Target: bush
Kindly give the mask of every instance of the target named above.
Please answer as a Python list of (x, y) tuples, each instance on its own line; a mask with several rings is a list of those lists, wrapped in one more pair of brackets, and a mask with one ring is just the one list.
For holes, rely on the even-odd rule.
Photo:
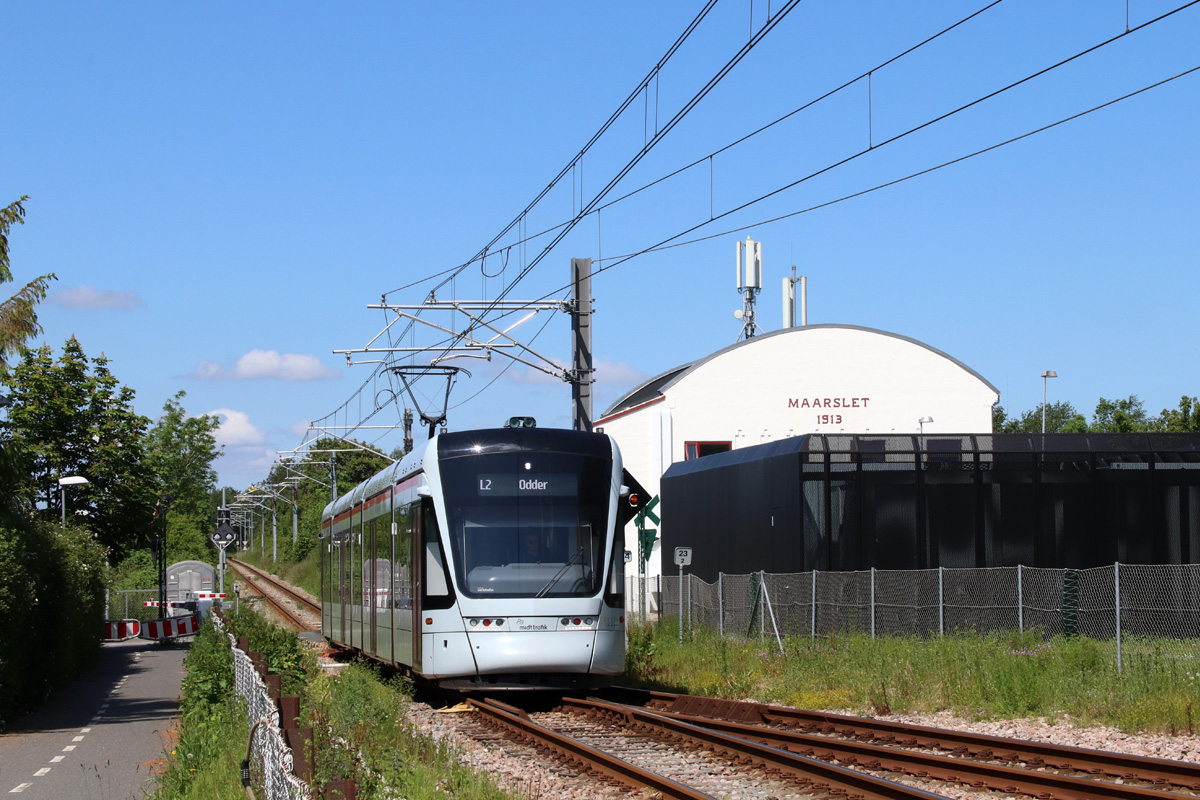
[(31, 518), (0, 527), (0, 640), (6, 643), (0, 654), (0, 726), (42, 703), (51, 693), (88, 669), (98, 657), (104, 602), (104, 550), (84, 528), (54, 524)]

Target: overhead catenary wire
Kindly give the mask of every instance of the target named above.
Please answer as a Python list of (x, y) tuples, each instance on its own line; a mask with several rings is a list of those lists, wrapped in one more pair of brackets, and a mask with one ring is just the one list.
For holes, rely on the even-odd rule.
[[(596, 207), (596, 212), (612, 207), (684, 173), (706, 162), (711, 163), (713, 158), (755, 137), (765, 133), (777, 125), (831, 97), (884, 68), (928, 45), (1003, 2), (1005, 0), (993, 0), (987, 4), (927, 37), (923, 40), (880, 62), (839, 85), (806, 102), (775, 119), (695, 160)], [(466, 262), (445, 269), (393, 290), (389, 294), (406, 290), (451, 273), (457, 274), (484, 256), (486, 249)], [(520, 237), (508, 247), (524, 246), (535, 240), (552, 234), (572, 224), (572, 220), (568, 219), (529, 235)], [(572, 219), (580, 215), (575, 213)]]
[[(781, 116), (695, 160), (596, 207), (596, 211), (607, 209), (678, 176), (747, 141), (862, 80), (918, 50), (1000, 4), (1003, 0), (993, 1), (931, 35), (925, 39), (892, 56)], [(1026, 77), (966, 104), (927, 121), (923, 124), (854, 154), (849, 160), (876, 149), (983, 102), (1111, 44), (1125, 37), (1166, 19), (1196, 4), (1199, 0), (1192, 0), (1132, 28), (1126, 24), (1124, 31)], [(518, 240), (521, 245), (561, 230), (572, 223), (569, 219)], [(410, 288), (449, 272), (469, 266), (472, 260), (409, 284), (401, 288)], [(847, 162), (843, 161), (829, 165), (826, 171)], [(711, 210), (712, 221), (729, 214), (713, 215)], [(752, 200), (750, 205), (766, 197)], [(777, 191), (787, 190), (790, 184)]]
[[(506, 298), (513, 288), (526, 277), (581, 220), (585, 218), (624, 177), (695, 108), (697, 104), (715, 88), (791, 10), (799, 4), (800, 0), (788, 0), (709, 80), (657, 131), (648, 144), (644, 145), (567, 225), (562, 228), (554, 238), (537, 256), (524, 266), (519, 274), (492, 302), (497, 303)], [(474, 330), (473, 326), (469, 326), (467, 332)]]
[[(665, 53), (618, 107), (570, 161), (500, 233), (493, 237), (471, 261), (442, 273), (453, 272), (455, 275), (490, 249), (525, 218), (532, 209), (561, 181), (612, 126), (635, 100), (677, 52), (716, 5), (719, 0), (708, 0), (685, 29)], [(391, 294), (400, 290), (393, 290), (384, 294)]]
[[(1018, 142), (1083, 117), (1200, 71), (1200, 66), (1196, 66), (1159, 81), (1069, 116), (986, 147), (904, 176), (815, 205), (767, 219), (763, 219), (711, 234), (679, 242), (672, 240), (710, 223), (702, 223), (657, 244), (632, 253), (611, 257), (612, 263), (603, 265), (593, 270), (590, 275), (594, 276), (643, 255), (712, 240), (822, 209), (894, 186)], [(764, 195), (737, 208), (718, 216), (713, 222), (779, 192), (775, 191)], [(562, 291), (565, 286), (545, 296), (552, 296)]]
[[(1125, 37), (1166, 19), (1200, 2), (1193, 0), (1143, 23), (1084, 49), (1066, 58), (945, 113), (941, 114), (878, 143), (868, 143), (868, 147), (733, 208), (715, 215), (710, 212), (709, 219), (681, 231), (655, 244), (629, 254), (600, 259), (592, 274), (596, 275), (618, 266), (641, 255), (696, 243), (742, 231), (755, 225), (767, 224), (817, 210), (896, 185), (995, 150), (1059, 126), (1193, 73), (1199, 68), (1194, 68), (1091, 108), (967, 154), (944, 161), (934, 166), (880, 184), (802, 209), (717, 233), (681, 241), (676, 240), (796, 186), (904, 138), (987, 101), (1113, 43)], [(817, 102), (819, 98), (802, 106), (692, 163), (622, 196), (606, 202), (600, 202), (607, 192), (598, 194), (588, 206), (588, 213), (601, 211), (666, 180), (711, 158), (712, 154), (718, 154), (751, 138)], [(514, 246), (523, 247), (532, 241), (556, 231), (561, 233), (532, 261), (527, 262), (517, 280), (527, 275), (566, 233), (568, 227), (583, 217), (583, 209), (571, 220), (530, 236), (522, 236), (519, 242), (508, 246), (505, 251)], [(914, 46), (867, 71), (865, 75), (908, 54), (998, 4), (1002, 0), (996, 0)], [(480, 394), (496, 382), (513, 365), (509, 364), (485, 386), (453, 407), (457, 408)], [(443, 271), (401, 288), (409, 288), (439, 276), (446, 276), (468, 266), (472, 261)], [(826, 97), (862, 79), (861, 75), (822, 96)], [(543, 295), (542, 299), (556, 296), (568, 287), (564, 286)], [(453, 339), (442, 339), (433, 349), (452, 343)], [(629, 171), (625, 170), (609, 184), (608, 190)], [(515, 222), (525, 226), (528, 221), (522, 214)], [(380, 409), (374, 409), (369, 416), (374, 416)], [(512, 287), (517, 281), (513, 281), (508, 288)], [(538, 335), (545, 330), (544, 324)]]

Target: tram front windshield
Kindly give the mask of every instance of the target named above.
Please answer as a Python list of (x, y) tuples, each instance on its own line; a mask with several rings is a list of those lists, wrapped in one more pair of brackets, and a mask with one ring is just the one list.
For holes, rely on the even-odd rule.
[(469, 597), (584, 597), (598, 594), (604, 577), (605, 539), (611, 483), (611, 462), (594, 456), (553, 452), (497, 452), (443, 460), (441, 470), (458, 589)]

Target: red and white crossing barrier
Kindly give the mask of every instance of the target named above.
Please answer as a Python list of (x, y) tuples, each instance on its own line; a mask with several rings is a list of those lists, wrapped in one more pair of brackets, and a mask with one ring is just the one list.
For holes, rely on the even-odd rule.
[(152, 640), (164, 640), (198, 633), (201, 621), (199, 613), (186, 616), (178, 617), (169, 617), (145, 622), (139, 634), (140, 638)]
[[(190, 600), (181, 601), (177, 600), (167, 601), (167, 607), (177, 608), (186, 607), (187, 603), (208, 600), (214, 601), (224, 599), (226, 595), (224, 593), (210, 592), (195, 592)], [(143, 607), (159, 607), (160, 603), (156, 600), (143, 601)]]
[(124, 641), (137, 637), (140, 632), (140, 621), (133, 619), (124, 619), (120, 620), (105, 620), (105, 629), (103, 641), (113, 642)]

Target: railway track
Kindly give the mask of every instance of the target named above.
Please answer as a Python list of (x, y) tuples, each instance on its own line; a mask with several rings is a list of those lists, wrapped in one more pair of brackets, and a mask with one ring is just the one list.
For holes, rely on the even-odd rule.
[[(320, 606), (270, 574), (247, 563), (233, 559), (228, 559), (227, 563), (248, 586), (258, 595), (290, 626), (301, 632), (319, 630)], [(318, 621), (314, 626), (312, 620), (313, 614)], [(297, 607), (303, 612), (297, 614)]]
[(758, 703), (633, 690), (622, 690), (641, 697), (647, 707), (670, 713), (714, 720), (709, 724), (737, 723), (800, 731), (818, 736), (821, 743), (837, 739), (948, 753), (956, 759), (1022, 765), (1031, 769), (1049, 769), (1070, 774), (1105, 777), (1125, 782), (1134, 781), (1160, 790), (1164, 786), (1200, 792), (1200, 764), (1108, 752), (917, 725), (765, 705)]
[[(655, 720), (633, 728), (622, 714), (603, 708), (599, 714), (581, 714), (578, 706), (558, 712), (539, 713), (536, 720), (522, 710), (494, 700), (468, 700), (486, 729), (502, 730), (518, 740), (576, 768), (591, 773), (604, 783), (619, 783), (631, 791), (650, 790), (673, 800), (711, 800), (718, 797), (775, 798), (779, 800), (827, 798), (861, 798), (865, 800), (935, 800), (938, 795), (919, 789), (675, 721), (645, 712)], [(600, 701), (572, 701), (586, 704)]]
[[(994, 792), (1053, 800), (1166, 800), (1198, 796), (1188, 791), (1200, 786), (1200, 766), (1167, 760), (1123, 755), (1009, 739), (766, 706), (660, 693), (641, 693), (644, 705), (565, 697), (557, 710), (527, 712), (494, 700), (469, 702), (475, 712), (463, 732), (496, 745), (497, 732), (535, 749), (571, 769), (586, 771), (606, 783), (619, 782), (631, 791), (647, 787), (667, 798), (734, 797), (850, 797), (873, 798), (944, 797), (942, 792), (995, 797)], [(804, 724), (824, 729), (820, 734), (796, 730)]]

